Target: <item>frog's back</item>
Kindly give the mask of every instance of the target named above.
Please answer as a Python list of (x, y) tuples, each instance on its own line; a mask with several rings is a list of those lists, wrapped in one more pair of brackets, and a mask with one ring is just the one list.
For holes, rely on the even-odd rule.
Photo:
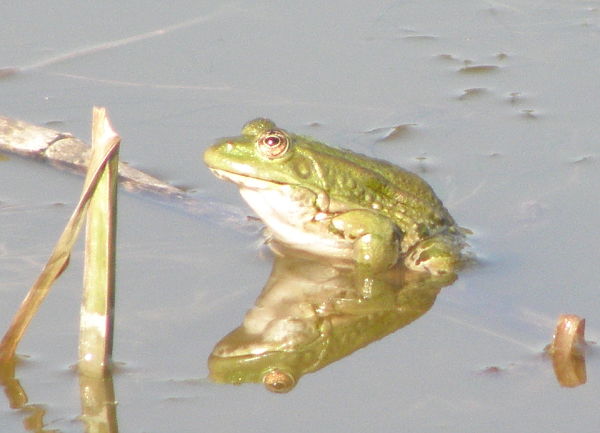
[(349, 152), (349, 158), (353, 159), (356, 163), (368, 168), (372, 172), (376, 173), (384, 179), (390, 190), (390, 197), (395, 203), (387, 210), (392, 218), (398, 222), (402, 228), (405, 224), (424, 224), (430, 229), (453, 226), (454, 222), (451, 216), (428, 183), (416, 174), (385, 161), (371, 158), (363, 155)]
[[(404, 233), (406, 244), (411, 245), (422, 239), (455, 227), (454, 221), (430, 186), (418, 175), (385, 161), (372, 158), (347, 150), (334, 148), (311, 140), (311, 148), (320, 154), (319, 159), (345, 160), (348, 165), (347, 170), (332, 170), (324, 175), (329, 185), (336, 184), (346, 186), (339, 189), (338, 194), (350, 206), (372, 208), (385, 214), (392, 219)], [(353, 183), (351, 176), (361, 180)]]

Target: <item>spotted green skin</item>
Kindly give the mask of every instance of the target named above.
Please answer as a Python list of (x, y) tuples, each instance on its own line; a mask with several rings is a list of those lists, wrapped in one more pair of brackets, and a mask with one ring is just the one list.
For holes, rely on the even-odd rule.
[[(220, 177), (237, 183), (246, 199), (273, 232), (276, 239), (286, 244), (318, 254), (348, 257), (364, 268), (374, 271), (384, 270), (402, 260), (409, 269), (437, 274), (452, 272), (459, 261), (462, 244), (462, 235), (451, 216), (428, 184), (417, 175), (387, 162), (333, 147), (306, 137), (286, 132), (267, 119), (255, 119), (245, 125), (240, 136), (221, 139), (205, 151), (204, 162)], [(270, 159), (259, 151), (257, 143), (260, 138), (272, 131), (281, 131), (289, 139), (289, 147), (282, 157)], [(243, 193), (249, 190), (253, 192), (259, 190), (262, 198), (265, 191), (276, 193), (275, 198), (262, 199), (272, 207), (266, 211), (254, 202), (252, 195)], [(247, 187), (246, 178), (263, 181), (260, 187)], [(317, 240), (303, 244), (300, 239), (303, 233)], [(282, 229), (277, 226), (280, 219), (286, 219), (287, 228)], [(274, 206), (273, 201), (283, 203)]]

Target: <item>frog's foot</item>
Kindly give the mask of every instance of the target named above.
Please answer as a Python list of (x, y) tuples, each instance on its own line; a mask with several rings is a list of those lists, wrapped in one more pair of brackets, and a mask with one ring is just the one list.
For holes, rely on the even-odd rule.
[(353, 258), (357, 265), (366, 272), (375, 273), (381, 272), (386, 270), (392, 266), (397, 262), (399, 249), (393, 238), (372, 234), (366, 234), (355, 240), (353, 247)]
[(459, 264), (461, 244), (451, 236), (447, 235), (439, 235), (424, 240), (416, 244), (409, 252), (404, 261), (407, 268), (417, 271), (424, 272), (428, 272), (433, 275), (440, 275), (453, 273)]
[(359, 268), (368, 273), (376, 273), (386, 270), (397, 262), (399, 255), (400, 236), (393, 221), (383, 215), (367, 210), (353, 210), (334, 217), (331, 221), (333, 231), (338, 233), (345, 238), (353, 241), (353, 258)]

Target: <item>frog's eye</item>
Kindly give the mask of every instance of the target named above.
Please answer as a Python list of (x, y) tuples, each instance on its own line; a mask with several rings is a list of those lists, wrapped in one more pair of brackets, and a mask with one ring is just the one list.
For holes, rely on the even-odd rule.
[(277, 130), (273, 130), (267, 132), (260, 137), (257, 142), (258, 150), (265, 156), (270, 159), (275, 159), (284, 155), (289, 147), (289, 138), (284, 132)]
[(285, 393), (290, 391), (295, 386), (296, 382), (294, 376), (289, 373), (279, 369), (275, 368), (265, 373), (262, 379), (266, 389), (272, 392), (277, 393)]

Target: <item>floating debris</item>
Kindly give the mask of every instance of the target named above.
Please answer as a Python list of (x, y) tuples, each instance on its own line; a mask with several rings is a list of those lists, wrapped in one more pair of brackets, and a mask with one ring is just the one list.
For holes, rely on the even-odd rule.
[(438, 37), (437, 36), (429, 35), (411, 35), (409, 36), (404, 36), (403, 39), (408, 40), (431, 40), (438, 39)]
[(519, 102), (522, 98), (522, 94), (519, 92), (514, 91), (516, 92), (511, 92), (509, 95), (509, 100), (511, 104), (515, 104)]
[(536, 119), (537, 117), (536, 113), (535, 115), (535, 110), (531, 109), (524, 109), (520, 111), (520, 112), (523, 117), (530, 119)]
[(367, 134), (384, 134), (375, 141), (379, 142), (392, 141), (399, 138), (404, 135), (408, 133), (411, 128), (418, 125), (414, 123), (408, 124), (402, 124), (395, 126), (375, 128), (370, 130), (366, 131)]
[(553, 342), (545, 349), (552, 359), (554, 371), (557, 379), (560, 385), (566, 387), (575, 387), (586, 383), (585, 349), (586, 345), (584, 334), (585, 332), (585, 320), (576, 315), (565, 314), (559, 316), (554, 335)]
[(457, 99), (462, 100), (464, 100), (473, 98), (479, 96), (483, 95), (487, 93), (487, 89), (483, 88), (470, 88), (464, 90), (462, 95)]
[(10, 68), (0, 68), (0, 79), (12, 76), (12, 75), (16, 75), (19, 71), (19, 69), (17, 68), (12, 68), (8, 67)]
[(474, 65), (472, 66), (471, 65), (460, 68), (458, 72), (462, 73), (475, 74), (487, 73), (496, 71), (500, 68), (499, 67), (494, 65)]
[(489, 375), (497, 375), (503, 373), (504, 373), (505, 369), (501, 367), (497, 366), (490, 366), (485, 368), (480, 371), (480, 374)]
[(591, 155), (584, 155), (586, 156), (581, 156), (573, 159), (569, 162), (573, 164), (578, 164), (589, 163), (594, 161), (594, 157)]
[(438, 59), (452, 61), (460, 61), (459, 59), (450, 54), (440, 54), (436, 56)]

